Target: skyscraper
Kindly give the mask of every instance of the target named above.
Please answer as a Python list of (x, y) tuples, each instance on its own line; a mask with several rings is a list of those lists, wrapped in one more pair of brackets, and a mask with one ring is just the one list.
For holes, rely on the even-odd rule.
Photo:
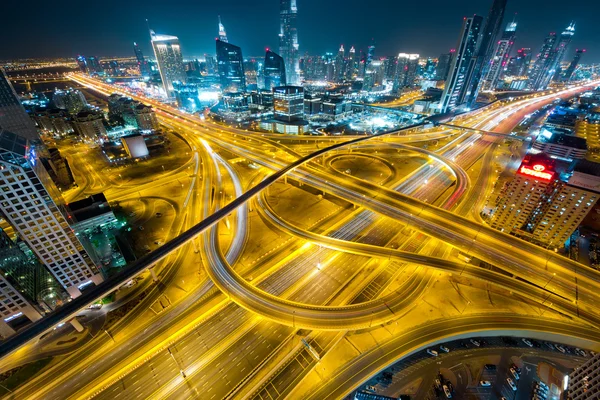
[(480, 32), (483, 21), (483, 17), (475, 15), (474, 17), (465, 18), (463, 24), (457, 47), (456, 55), (453, 58), (445, 88), (441, 100), (440, 109), (442, 113), (452, 110), (466, 102), (468, 86), (469, 85), (477, 59), (476, 55), (480, 36)]
[(527, 76), (532, 57), (532, 52), (531, 48), (522, 48), (517, 51), (517, 56), (512, 58), (511, 58), (509, 67), (507, 73), (513, 76)]
[(79, 68), (82, 73), (86, 73), (87, 75), (88, 71), (87, 61), (84, 55), (78, 55), (77, 58), (77, 63)]
[(448, 77), (452, 61), (452, 59), (455, 54), (455, 50), (453, 48), (449, 53), (445, 53), (440, 55), (438, 59), (438, 62), (436, 67), (435, 80), (446, 80)]
[(152, 45), (157, 62), (159, 71), (165, 92), (168, 97), (174, 97), (174, 93), (173, 82), (177, 82), (186, 83), (187, 81), (179, 40), (176, 36), (157, 34), (152, 30), (150, 30), (151, 40)]
[(224, 93), (228, 93), (245, 92), (246, 88), (242, 51), (240, 47), (234, 45), (220, 40), (216, 40), (216, 48), (217, 66), (220, 79), (221, 89)]
[(600, 388), (600, 374), (597, 373), (600, 371), (600, 354), (596, 354), (590, 359), (574, 370), (569, 376), (566, 389), (566, 395), (564, 398), (567, 400), (593, 400), (599, 398)]
[(94, 56), (89, 56), (87, 59), (88, 74), (92, 75), (97, 74), (95, 75), (101, 74), (104, 72), (101, 64), (100, 59)]
[(476, 54), (476, 58), (474, 68), (468, 84), (466, 102), (469, 108), (475, 104), (482, 82), (482, 77), (487, 75), (487, 72), (490, 65), (490, 61), (493, 55), (494, 45), (502, 26), (507, 0), (494, 0), (488, 14), (484, 28), (481, 32), (480, 42)]
[(559, 78), (562, 73), (560, 65), (563, 61), (570, 44), (575, 33), (575, 24), (571, 23), (561, 34), (556, 46), (552, 54), (552, 62), (550, 66), (550, 71), (548, 71), (549, 78), (546, 76), (549, 80), (546, 82), (544, 82), (546, 87), (553, 77)]
[(135, 41), (134, 43), (134, 52), (136, 57), (137, 63), (140, 73), (143, 77), (149, 77), (150, 75), (150, 68), (147, 61), (145, 59), (143, 55), (142, 51)]
[[(551, 32), (545, 39), (539, 54), (538, 55), (529, 74), (529, 87), (534, 90), (540, 90), (545, 89), (544, 82), (549, 82), (552, 76), (550, 72), (553, 61), (554, 54), (553, 50), (557, 39), (556, 33)], [(545, 77), (551, 75), (547, 78)]]
[(288, 84), (295, 85), (300, 83), (299, 72), (299, 46), (296, 20), (297, 16), (297, 11), (296, 0), (280, 0), (280, 31), (279, 35), (280, 41), (280, 54), (284, 60)]
[(358, 65), (358, 61), (356, 55), (356, 51), (354, 47), (355, 46), (352, 46), (349, 52), (348, 56), (346, 72), (346, 77), (349, 81), (350, 80), (357, 75)]
[(58, 191), (37, 155), (35, 146), (27, 140), (11, 132), (0, 130), (0, 210), (8, 222), (33, 251), (39, 259), (72, 297), (77, 297), (85, 287), (93, 283), (100, 283), (103, 279), (73, 231), (55, 201), (61, 198)]
[(286, 75), (285, 64), (283, 58), (274, 52), (267, 49), (265, 56), (264, 67), (264, 85), (266, 90), (271, 90), (275, 87), (286, 86)]
[(25, 110), (21, 103), (17, 94), (4, 70), (0, 67), (0, 130), (5, 130), (16, 133), (25, 138), (31, 141), (36, 141), (40, 139), (34, 123)]
[(393, 85), (392, 92), (397, 95), (403, 88), (412, 86), (415, 81), (419, 57), (419, 54), (412, 54), (400, 53), (397, 58), (395, 73), (393, 81)]
[(561, 78), (563, 82), (569, 82), (571, 79), (581, 59), (581, 58), (586, 51), (585, 49), (577, 49), (575, 55), (568, 68), (566, 69)]
[(568, 164), (561, 164), (553, 158), (542, 154), (529, 154), (525, 157), (514, 178), (506, 187), (497, 202), (497, 206), (491, 222), (492, 227), (508, 233), (518, 235), (548, 246), (561, 247), (593, 208), (600, 196), (600, 164), (581, 159), (572, 170)]
[(514, 42), (516, 33), (517, 23), (513, 21), (514, 22), (509, 23), (501, 38), (496, 44), (493, 56), (489, 63), (487, 73), (484, 79), (482, 90), (494, 90), (497, 86), (499, 80), (508, 63)]
[(343, 44), (342, 44), (339, 50), (335, 60), (335, 69), (336, 81), (341, 83), (344, 79), (345, 75), (345, 50)]
[(366, 74), (367, 69), (372, 62), (373, 62), (375, 55), (375, 46), (373, 42), (369, 47), (368, 47), (366, 56), (364, 62), (364, 71)]

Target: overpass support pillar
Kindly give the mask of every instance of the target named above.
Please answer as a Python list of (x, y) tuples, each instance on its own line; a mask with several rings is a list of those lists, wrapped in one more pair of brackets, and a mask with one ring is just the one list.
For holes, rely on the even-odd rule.
[(1, 336), (4, 340), (5, 339), (15, 334), (16, 332), (10, 325), (2, 320), (0, 320), (0, 338)]
[(84, 329), (83, 325), (75, 318), (73, 318), (70, 322), (73, 327), (78, 331), (76, 332), (82, 332)]
[(151, 274), (152, 278), (154, 282), (158, 282), (159, 280), (158, 276), (157, 276), (155, 271), (154, 268), (155, 267), (151, 267), (150, 269), (149, 267), (149, 270)]

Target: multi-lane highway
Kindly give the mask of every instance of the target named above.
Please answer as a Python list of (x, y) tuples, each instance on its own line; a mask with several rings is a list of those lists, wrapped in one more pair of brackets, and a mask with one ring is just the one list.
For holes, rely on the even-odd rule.
[[(374, 137), (322, 139), (335, 144), (303, 156), (318, 139), (309, 138), (301, 150), (294, 150), (294, 143), (305, 140), (295, 137), (273, 142), (272, 135), (263, 136), (238, 130), (200, 119), (147, 99), (141, 99), (156, 107), (163, 123), (178, 129), (195, 151), (196, 169), (202, 152), (203, 180), (196, 173), (191, 185), (189, 206), (203, 222), (193, 217), (186, 220), (187, 232), (133, 265), (132, 274), (164, 258), (203, 232), (198, 249), (207, 270), (225, 296), (215, 292), (210, 283), (200, 282), (177, 303), (178, 316), (170, 310), (144, 328), (131, 327), (128, 337), (102, 353), (87, 351), (94, 360), (77, 367), (68, 366), (63, 386), (51, 382), (55, 369), (18, 393), (46, 395), (48, 398), (85, 397), (95, 394), (104, 397), (141, 398), (194, 397), (219, 398), (231, 391), (239, 390), (239, 383), (259, 378), (262, 363), (274, 360), (299, 328), (342, 331), (330, 334), (317, 332), (310, 339), (322, 354), (342, 337), (345, 330), (370, 327), (390, 320), (427, 288), (430, 274), (416, 268), (396, 291), (396, 297), (376, 298), (351, 305), (336, 298), (357, 275), (356, 266), (383, 260), (414, 263), (490, 281), (523, 297), (599, 327), (591, 310), (595, 305), (596, 274), (552, 253), (448, 212), (467, 195), (474, 196), (466, 170), (491, 148), (497, 138), (475, 133), (443, 132), (413, 132), (380, 140)], [(329, 235), (319, 235), (294, 227), (274, 212), (261, 196), (260, 211), (265, 219), (298, 238), (322, 244), (322, 248), (292, 252), (287, 261), (271, 263), (250, 284), (235, 266), (252, 234), (247, 201), (285, 175), (363, 207), (350, 215), (344, 224), (328, 229)], [(403, 142), (441, 140), (445, 142), (435, 154), (414, 148), (432, 158), (425, 166), (399, 181), (385, 184), (355, 179), (315, 161), (334, 150), (367, 152), (386, 147), (409, 149)], [(446, 259), (448, 247), (425, 246), (422, 237), (416, 249), (425, 253), (417, 254), (385, 247), (395, 235), (394, 226), (401, 220), (430, 236), (501, 267), (522, 280)], [(526, 113), (560, 96), (572, 96), (578, 89), (495, 106), (458, 122), (484, 130), (497, 129), (501, 132)], [(240, 173), (215, 148), (221, 148), (276, 172), (245, 193)], [(92, 79), (76, 76), (78, 82), (107, 93), (115, 88)], [(119, 354), (115, 349), (133, 341), (137, 341), (131, 354)], [(356, 287), (354, 297), (369, 285), (367, 280)], [(216, 376), (224, 377), (224, 384), (212, 388)], [(140, 342), (156, 334), (151, 346)], [(437, 201), (448, 210), (432, 206)], [(226, 224), (217, 222), (231, 215)], [(80, 380), (82, 372), (90, 375)], [(543, 326), (550, 332), (555, 327)], [(330, 249), (344, 251), (341, 255)]]

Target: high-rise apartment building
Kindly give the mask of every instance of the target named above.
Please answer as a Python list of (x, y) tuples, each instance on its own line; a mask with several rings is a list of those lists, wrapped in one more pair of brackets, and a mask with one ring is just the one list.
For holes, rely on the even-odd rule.
[(345, 76), (345, 65), (346, 61), (345, 56), (345, 50), (343, 44), (342, 44), (339, 50), (335, 60), (335, 70), (336, 80), (337, 82), (341, 82), (344, 80)]
[[(552, 80), (552, 79), (559, 80), (562, 74), (561, 64), (564, 59), (573, 37), (575, 33), (575, 24), (571, 23), (561, 34), (552, 55), (552, 63), (550, 67), (549, 75), (549, 79)], [(550, 82), (548, 81), (546, 85)]]
[(554, 168), (556, 162), (542, 154), (540, 155), (530, 155), (526, 156), (513, 179), (507, 185), (498, 199), (491, 223), (491, 227), (507, 233), (514, 234), (525, 231), (527, 226), (531, 228), (534, 224), (531, 220), (541, 216), (547, 207), (548, 203), (556, 191), (558, 184), (557, 173)]
[(452, 60), (448, 77), (441, 101), (440, 108), (441, 112), (447, 112), (453, 110), (467, 101), (467, 94), (477, 59), (476, 55), (478, 48), (481, 28), (483, 21), (483, 17), (475, 15), (464, 20), (455, 55)]
[(346, 74), (346, 79), (350, 80), (357, 76), (358, 70), (358, 61), (355, 48), (354, 49), (353, 45), (349, 51), (347, 63)]
[(5, 130), (16, 133), (21, 136), (31, 141), (39, 140), (39, 136), (34, 123), (27, 113), (22, 105), (18, 96), (4, 70), (0, 67), (0, 130)]
[(560, 64), (564, 58), (570, 43), (575, 33), (575, 24), (571, 23), (561, 34), (559, 38), (555, 33), (550, 33), (546, 38), (539, 54), (529, 75), (529, 87), (534, 90), (545, 90), (554, 77), (560, 77)]
[(402, 89), (413, 85), (416, 77), (419, 57), (419, 54), (414, 54), (400, 53), (397, 58), (396, 61), (392, 92), (398, 94)]
[(87, 59), (82, 55), (78, 55), (76, 59), (77, 61), (78, 66), (81, 72), (87, 74), (88, 72)]
[(35, 146), (27, 140), (3, 129), (0, 133), (0, 210), (8, 222), (56, 279), (72, 297), (77, 297), (85, 287), (93, 283), (100, 283), (103, 279), (97, 268), (93, 263), (62, 214), (55, 199), (61, 198), (59, 193), (36, 153)]
[(56, 89), (53, 94), (52, 98), (52, 102), (56, 108), (66, 110), (69, 114), (74, 115), (85, 109), (88, 105), (85, 97), (82, 92), (76, 89), (70, 89), (64, 90)]
[(522, 48), (517, 51), (517, 55), (511, 58), (507, 71), (507, 74), (513, 76), (527, 76), (529, 69), (532, 57), (532, 53), (531, 48)]
[(569, 376), (567, 384), (565, 400), (600, 400), (600, 354), (596, 354), (595, 356), (587, 361), (582, 365), (574, 370)]
[(439, 56), (435, 74), (435, 80), (446, 80), (448, 77), (453, 57), (455, 54), (455, 50), (453, 49), (448, 53), (444, 53)]
[(569, 66), (564, 72), (561, 78), (562, 82), (569, 82), (573, 76), (573, 75), (581, 60), (581, 57), (585, 54), (586, 50), (584, 49), (577, 49), (574, 57)]
[(543, 154), (529, 154), (525, 158), (512, 181), (508, 184), (499, 198), (491, 222), (493, 228), (529, 239), (544, 246), (561, 247), (581, 223), (596, 203), (600, 195), (600, 164), (590, 162), (586, 160), (580, 160), (573, 169)]
[(84, 140), (88, 142), (96, 142), (101, 138), (105, 138), (107, 134), (106, 128), (104, 122), (104, 117), (101, 112), (90, 110), (86, 110), (80, 112), (72, 118), (72, 122), (76, 133)]
[(267, 49), (265, 56), (263, 71), (264, 77), (264, 89), (269, 91), (276, 87), (281, 86), (285, 86), (287, 83), (285, 64), (283, 58), (274, 52)]
[(179, 39), (175, 36), (157, 34), (151, 30), (150, 32), (152, 45), (166, 96), (170, 97), (174, 97), (174, 93), (173, 82), (177, 82), (186, 83), (187, 81)]
[(481, 33), (480, 41), (476, 53), (477, 53), (473, 70), (467, 89), (467, 95), (466, 102), (468, 107), (472, 107), (476, 101), (483, 82), (482, 78), (487, 75), (490, 64), (493, 54), (495, 44), (502, 27), (504, 15), (507, 3), (507, 0), (494, 0), (486, 19), (485, 25)]
[(87, 57), (87, 63), (88, 73), (91, 75), (95, 75), (102, 74), (104, 71), (99, 58), (94, 56), (91, 56)]
[(594, 207), (600, 196), (600, 164), (584, 160), (580, 160), (566, 181), (561, 181), (558, 189), (552, 198), (549, 206), (535, 225), (531, 227), (531, 233), (534, 241), (550, 246), (558, 247), (562, 246)]
[(284, 59), (288, 84), (296, 85), (300, 83), (299, 70), (299, 47), (297, 27), (297, 9), (296, 0), (280, 0), (280, 30), (279, 37), (280, 49), (279, 53)]
[(245, 78), (243, 57), (241, 48), (230, 43), (219, 40), (216, 40), (216, 46), (217, 66), (220, 79), (221, 89), (224, 93), (231, 93), (246, 92), (246, 82)]
[(500, 79), (509, 62), (511, 52), (514, 44), (516, 33), (517, 23), (513, 21), (514, 22), (509, 23), (501, 38), (496, 43), (492, 59), (489, 62), (487, 69), (487, 73), (484, 78), (482, 90), (494, 90), (497, 86)]
[(134, 41), (134, 52), (140, 74), (143, 77), (149, 77), (151, 74), (150, 67), (147, 61), (144, 56), (142, 51), (138, 44)]

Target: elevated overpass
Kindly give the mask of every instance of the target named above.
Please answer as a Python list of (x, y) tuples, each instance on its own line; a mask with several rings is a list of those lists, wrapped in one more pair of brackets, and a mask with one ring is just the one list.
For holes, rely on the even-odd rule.
[(528, 141), (528, 138), (514, 135), (494, 132), (482, 130), (481, 129), (473, 128), (457, 125), (445, 123), (441, 123), (438, 125), (448, 127), (453, 129), (457, 129), (471, 131), (491, 136), (522, 141)]

